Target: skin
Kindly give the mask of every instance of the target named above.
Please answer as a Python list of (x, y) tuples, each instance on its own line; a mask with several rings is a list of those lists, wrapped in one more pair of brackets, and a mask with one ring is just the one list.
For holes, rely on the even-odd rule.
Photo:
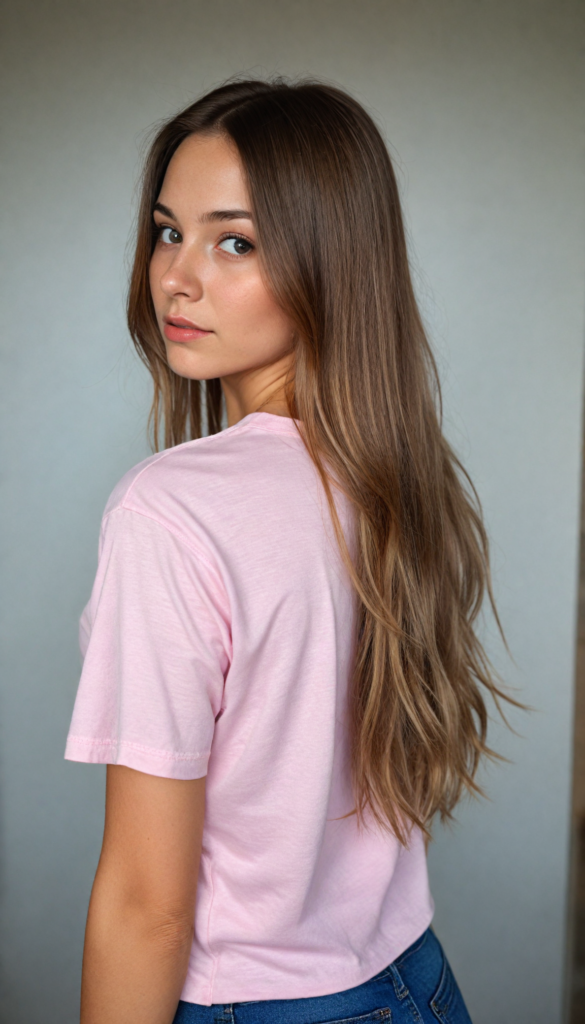
[(103, 845), (89, 906), (82, 971), (81, 1024), (172, 1024), (186, 973), (193, 932), (195, 900), (202, 837), (205, 800), (205, 778), (186, 781), (155, 777), (118, 764), (107, 767), (105, 831)]
[[(236, 147), (223, 137), (190, 136), (176, 151), (165, 176), (154, 219), (161, 232), (149, 267), (151, 291), (160, 331), (165, 340), (168, 362), (177, 374), (195, 379), (221, 378), (229, 425), (257, 410), (288, 416), (284, 393), (285, 379), (292, 366), (293, 327), (272, 296), (263, 277), (247, 187)], [(165, 318), (183, 316), (212, 333), (190, 341), (171, 341), (165, 333)], [(235, 211), (248, 216), (231, 216)]]
[[(255, 410), (288, 416), (283, 387), (293, 365), (293, 328), (267, 288), (262, 272), (245, 179), (235, 146), (220, 137), (190, 137), (182, 143), (169, 164), (153, 219), (161, 229), (150, 267), (151, 292), (170, 367), (179, 375), (196, 379), (220, 378), (226, 402), (229, 426)], [(81, 1024), (172, 1024), (185, 978), (191, 946), (205, 806), (205, 779), (182, 781), (149, 775), (121, 765), (108, 765), (104, 841), (90, 901), (83, 961)], [(206, 330), (189, 339), (179, 326), (173, 330), (187, 340), (167, 337), (167, 318), (182, 317)]]

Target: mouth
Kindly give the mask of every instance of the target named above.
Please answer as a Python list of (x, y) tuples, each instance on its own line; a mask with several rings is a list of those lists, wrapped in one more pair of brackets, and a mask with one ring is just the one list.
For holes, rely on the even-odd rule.
[(185, 342), (205, 337), (214, 332), (205, 329), (183, 317), (164, 317), (164, 334), (167, 339), (174, 342)]

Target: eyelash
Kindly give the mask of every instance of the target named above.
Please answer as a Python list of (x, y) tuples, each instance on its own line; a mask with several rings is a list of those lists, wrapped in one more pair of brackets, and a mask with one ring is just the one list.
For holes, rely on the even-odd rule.
[[(218, 244), (221, 242), (231, 238), (242, 240), (251, 246), (251, 250), (252, 252), (255, 248), (254, 244), (244, 235), (236, 232), (226, 232), (218, 240)], [(162, 232), (166, 229), (173, 231), (177, 230), (170, 225), (166, 224), (155, 224), (157, 241), (160, 241)], [(249, 254), (240, 254), (240, 258)], [(176, 243), (166, 243), (169, 244), (178, 244)]]
[[(223, 234), (218, 240), (218, 244), (221, 242), (231, 238), (241, 240), (243, 241), (251, 247), (251, 250), (254, 250), (255, 246), (245, 235), (233, 231)], [(242, 256), (249, 254), (240, 254)]]

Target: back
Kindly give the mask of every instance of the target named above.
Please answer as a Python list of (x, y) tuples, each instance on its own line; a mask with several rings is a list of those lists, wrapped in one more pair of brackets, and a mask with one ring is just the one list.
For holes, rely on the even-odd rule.
[[(181, 779), (207, 777), (207, 803), (192, 955), (181, 999), (202, 1004), (322, 995), (361, 984), (392, 961), (426, 929), (432, 917), (423, 837), (415, 830), (407, 851), (374, 824), (358, 833), (352, 800), (346, 704), (354, 637), (354, 594), (338, 551), (322, 485), (291, 419), (254, 412), (224, 432), (172, 448), (135, 467), (114, 490), (104, 514), (96, 582), (80, 628), (84, 665), (66, 751), (68, 759), (121, 764), (152, 774)], [(342, 524), (351, 531), (350, 509), (336, 496)]]

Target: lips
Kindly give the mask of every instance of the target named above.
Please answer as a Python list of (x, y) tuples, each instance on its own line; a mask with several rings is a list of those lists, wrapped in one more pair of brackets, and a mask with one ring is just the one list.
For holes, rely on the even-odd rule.
[(183, 317), (169, 317), (165, 319), (164, 333), (167, 339), (174, 342), (185, 342), (205, 337), (213, 332), (204, 329)]

